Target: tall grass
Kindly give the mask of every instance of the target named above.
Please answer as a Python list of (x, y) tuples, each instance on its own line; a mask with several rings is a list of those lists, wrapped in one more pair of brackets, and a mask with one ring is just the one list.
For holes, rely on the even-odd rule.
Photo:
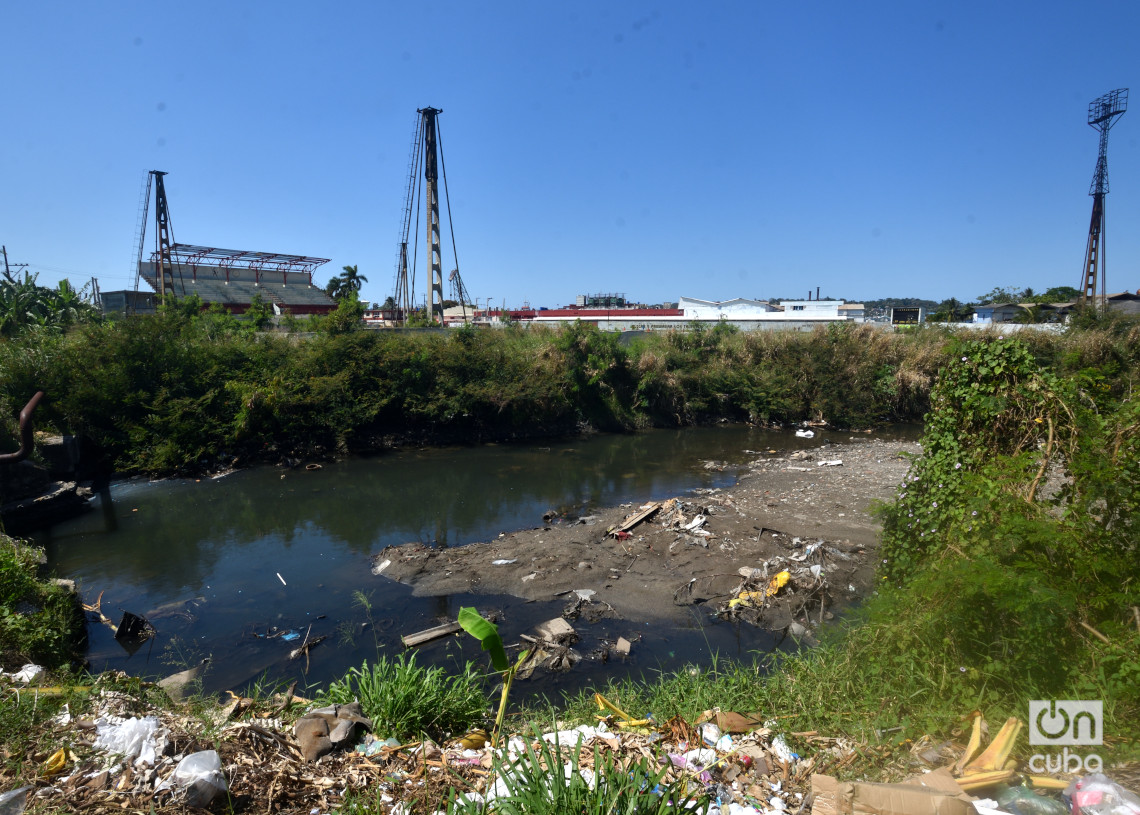
[(450, 675), (441, 667), (425, 667), (416, 663), (415, 655), (400, 654), (393, 660), (382, 654), (371, 666), (366, 660), (361, 668), (352, 668), (342, 679), (334, 681), (318, 698), (318, 705), (345, 704), (356, 700), (373, 723), (376, 735), (404, 739), (427, 736), (438, 740), (458, 734), (483, 721), (489, 711), (484, 685), (470, 662), (458, 674)]

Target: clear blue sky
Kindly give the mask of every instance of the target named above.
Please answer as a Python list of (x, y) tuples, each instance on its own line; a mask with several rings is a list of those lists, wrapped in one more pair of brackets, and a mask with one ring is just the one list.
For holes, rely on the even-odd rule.
[[(1140, 4), (1133, 2), (842, 2), (278, 3), (9, 2), (5, 5), (0, 120), (0, 241), (46, 283), (97, 277), (104, 291), (131, 287), (137, 211), (145, 170), (163, 169), (178, 242), (328, 257), (317, 282), (353, 263), (369, 278), (362, 295), (378, 302), (390, 294), (416, 108), (438, 107), (461, 272), (473, 297), (516, 304), (559, 306), (586, 292), (613, 291), (650, 304), (686, 296), (706, 298), (804, 296), (809, 289), (852, 300), (892, 296), (971, 299), (997, 286), (1079, 285), (1098, 136), (1085, 122), (1088, 102), (1112, 89), (1132, 86), (1140, 109)], [(1109, 291), (1140, 288), (1140, 114), (1125, 113), (1110, 137), (1107, 248)]]

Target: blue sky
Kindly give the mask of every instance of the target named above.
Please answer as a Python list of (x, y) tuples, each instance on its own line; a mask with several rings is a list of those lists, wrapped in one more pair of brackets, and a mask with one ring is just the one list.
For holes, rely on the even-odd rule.
[[(45, 282), (98, 278), (104, 290), (130, 288), (138, 203), (145, 170), (164, 169), (175, 235), (179, 242), (328, 257), (317, 282), (353, 263), (369, 278), (362, 295), (378, 302), (391, 293), (416, 108), (438, 107), (461, 274), (474, 298), (557, 307), (586, 292), (623, 292), (636, 301), (804, 296), (810, 290), (854, 300), (891, 296), (971, 299), (997, 286), (1078, 286), (1091, 207), (1088, 193), (1098, 141), (1085, 116), (1092, 98), (1136, 83), (1140, 3), (1013, 2), (311, 3), (8, 3), (3, 14), (5, 61), (0, 98), (0, 241)], [(1126, 113), (1110, 134), (1107, 250), (1109, 291), (1140, 288), (1140, 115)]]

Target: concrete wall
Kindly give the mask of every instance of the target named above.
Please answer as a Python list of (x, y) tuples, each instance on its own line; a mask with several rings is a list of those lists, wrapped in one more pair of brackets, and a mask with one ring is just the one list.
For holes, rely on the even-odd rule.
[(785, 316), (812, 318), (819, 318), (840, 319), (839, 306), (843, 305), (843, 301), (833, 300), (786, 300), (781, 302)]
[(686, 319), (706, 320), (733, 319), (748, 319), (765, 314), (778, 312), (778, 309), (767, 302), (742, 298), (737, 298), (725, 301), (706, 301), (694, 298), (681, 297), (678, 302), (678, 308), (683, 310)]

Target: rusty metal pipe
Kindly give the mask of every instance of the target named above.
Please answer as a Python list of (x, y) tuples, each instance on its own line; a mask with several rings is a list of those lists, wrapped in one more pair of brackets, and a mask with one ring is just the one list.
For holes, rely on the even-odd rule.
[(13, 453), (7, 454), (0, 454), (0, 464), (16, 463), (22, 461), (30, 454), (34, 447), (32, 415), (37, 406), (45, 395), (44, 391), (37, 391), (21, 411), (19, 417), (20, 439), (21, 443), (19, 449)]

